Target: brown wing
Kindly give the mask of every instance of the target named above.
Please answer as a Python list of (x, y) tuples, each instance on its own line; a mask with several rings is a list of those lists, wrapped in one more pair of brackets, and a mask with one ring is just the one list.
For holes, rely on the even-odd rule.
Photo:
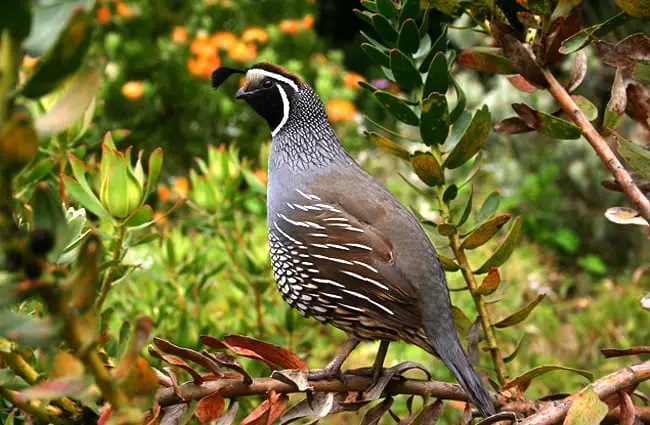
[[(326, 318), (336, 324), (335, 318), (357, 316), (367, 319), (371, 326), (393, 329), (409, 328), (416, 329), (421, 327), (422, 317), (417, 291), (395, 266), (390, 241), (370, 225), (362, 222), (337, 204), (322, 203), (315, 195), (302, 194), (296, 201), (286, 203), (288, 209), (270, 218), (272, 260), (280, 288), (288, 275), (295, 282), (298, 276), (304, 277), (295, 287), (303, 289), (302, 293), (294, 294), (295, 301), (286, 298), (292, 296), (291, 289), (287, 285), (284, 298), (305, 313)], [(284, 268), (281, 259), (283, 253), (297, 255), (301, 258), (300, 264)], [(316, 311), (300, 298), (306, 294), (311, 306), (317, 305)], [(292, 245), (288, 251), (286, 245)]]

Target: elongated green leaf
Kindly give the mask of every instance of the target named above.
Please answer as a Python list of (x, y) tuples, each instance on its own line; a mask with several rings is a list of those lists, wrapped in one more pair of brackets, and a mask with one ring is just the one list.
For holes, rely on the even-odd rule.
[(495, 214), (498, 208), (500, 201), (501, 196), (499, 190), (494, 190), (496, 191), (491, 192), (485, 200), (479, 210), (476, 216), (476, 221), (480, 223), (487, 219)]
[(398, 144), (386, 138), (375, 132), (371, 132), (365, 131), (364, 133), (372, 143), (373, 143), (381, 149), (391, 154), (404, 159), (409, 160), (411, 155), (410, 152)]
[(34, 213), (33, 224), (35, 229), (49, 230), (55, 237), (55, 246), (56, 250), (60, 249), (63, 242), (68, 239), (68, 225), (61, 199), (57, 191), (48, 183), (42, 182), (37, 185), (34, 190), (30, 202), (31, 208)]
[(151, 221), (153, 217), (153, 212), (152, 208), (148, 205), (143, 205), (137, 209), (125, 220), (124, 225), (128, 227), (137, 227), (142, 225)]
[(406, 0), (402, 2), (399, 19), (401, 23), (407, 19), (417, 19), (420, 14), (420, 0)]
[(504, 363), (508, 363), (515, 359), (523, 344), (524, 339), (526, 334), (522, 334), (517, 343), (514, 350), (508, 355), (503, 358), (504, 362)]
[(443, 144), (448, 137), (450, 125), (449, 114), (446, 97), (444, 94), (433, 92), (422, 102), (422, 110), (420, 126), (420, 134), (425, 144), (429, 146), (439, 144)]
[(460, 266), (453, 260), (450, 258), (440, 254), (438, 256), (442, 266), (445, 271), (449, 271), (452, 272), (460, 270)]
[(558, 365), (543, 365), (534, 368), (520, 375), (505, 383), (503, 387), (505, 389), (517, 386), (527, 386), (532, 379), (553, 371), (562, 370), (573, 372), (582, 375), (590, 381), (594, 381), (594, 376), (592, 372)]
[(430, 186), (436, 186), (444, 182), (444, 175), (441, 166), (434, 156), (429, 152), (423, 152), (417, 151), (409, 158), (415, 172), (423, 182)]
[(450, 79), (454, 87), (454, 89), (457, 95), (457, 104), (451, 112), (450, 117), (451, 122), (455, 124), (457, 121), (465, 111), (464, 111), (466, 104), (466, 96), (463, 89), (460, 86), (455, 79), (452, 74), (449, 74)]
[(482, 223), (467, 236), (463, 241), (460, 248), (471, 250), (479, 247), (488, 242), (511, 218), (511, 214), (508, 213), (495, 216)]
[(616, 138), (618, 146), (618, 152), (630, 166), (646, 180), (650, 180), (650, 151), (647, 150), (627, 139), (617, 134)]
[(404, 101), (385, 91), (378, 90), (374, 93), (377, 100), (383, 107), (399, 120), (408, 125), (417, 126), (420, 121), (418, 117), (415, 113)]
[(162, 168), (163, 160), (163, 152), (161, 148), (156, 148), (152, 153), (149, 158), (146, 190), (144, 194), (144, 200), (153, 191), (156, 185)]
[(473, 203), (473, 186), (470, 186), (470, 194), (468, 198), (467, 202), (462, 215), (457, 224), (455, 224), (459, 227), (463, 225), (466, 222), (470, 215), (472, 209)]
[(571, 97), (587, 119), (591, 121), (595, 120), (598, 116), (598, 109), (593, 103), (583, 96), (579, 95), (572, 95)]
[(481, 109), (476, 112), (467, 130), (461, 139), (456, 145), (443, 163), (443, 167), (452, 169), (461, 166), (477, 153), (484, 145), (487, 141), (488, 134), (491, 127), (491, 115), (486, 104)]
[(446, 59), (443, 53), (437, 53), (435, 56), (428, 71), (423, 91), (423, 96), (427, 97), (431, 93), (435, 92), (441, 94), (447, 94), (449, 80), (448, 69)]
[(601, 401), (598, 397), (591, 386), (587, 386), (573, 402), (567, 413), (566, 417), (564, 421), (564, 425), (584, 425), (599, 424), (606, 416), (609, 410), (608, 405)]
[(497, 328), (504, 328), (513, 326), (518, 324), (524, 321), (530, 314), (535, 307), (545, 298), (545, 294), (539, 294), (537, 298), (527, 305), (521, 309), (501, 320), (494, 324), (493, 326)]
[(390, 19), (397, 16), (398, 11), (395, 5), (392, 0), (376, 0), (377, 12)]
[(458, 63), (466, 67), (479, 71), (500, 74), (515, 74), (520, 73), (510, 59), (502, 55), (501, 49), (480, 47), (465, 50), (460, 53), (457, 58)]
[(358, 9), (353, 9), (353, 13), (358, 17), (365, 22), (370, 25), (372, 25), (372, 13), (368, 11), (362, 11)]
[(384, 52), (373, 45), (368, 43), (362, 43), (361, 46), (362, 51), (371, 59), (375, 62), (382, 66), (386, 67), (390, 67), (390, 57)]
[(630, 16), (624, 12), (622, 12), (600, 24), (598, 24), (582, 30), (562, 42), (558, 52), (566, 55), (574, 53), (583, 48), (590, 43), (592, 39), (598, 39), (600, 38), (624, 24), (630, 19)]
[(390, 64), (391, 70), (397, 82), (404, 91), (407, 92), (422, 85), (422, 79), (413, 62), (403, 53), (397, 49), (392, 49), (390, 55)]
[(570, 122), (547, 113), (535, 109), (523, 103), (512, 104), (513, 109), (528, 126), (547, 136), (559, 139), (578, 139), (582, 134), (580, 128)]
[(480, 267), (473, 272), (476, 274), (482, 274), (488, 272), (491, 267), (498, 267), (505, 263), (512, 253), (513, 252), (520, 235), (521, 229), (521, 221), (519, 216), (514, 221), (504, 241), (489, 259)]
[(26, 81), (20, 90), (21, 95), (31, 98), (38, 98), (48, 93), (54, 89), (69, 75), (76, 71), (80, 65), (90, 44), (93, 29), (90, 15), (82, 8), (77, 8), (66, 25), (56, 42), (38, 62), (31, 77)]
[(361, 3), (362, 6), (366, 8), (372, 12), (378, 12), (377, 4), (375, 1), (367, 0), (362, 0)]
[(462, 112), (452, 126), (451, 132), (447, 140), (443, 150), (445, 152), (451, 152), (459, 142), (466, 132), (472, 120), (472, 114), (466, 111), (462, 111)]
[(420, 44), (420, 40), (419, 29), (416, 23), (413, 19), (406, 19), (403, 23), (400, 29), (399, 35), (397, 43), (399, 50), (407, 54), (414, 54), (418, 49)]
[(82, 206), (94, 214), (106, 220), (111, 220), (111, 218), (107, 211), (105, 210), (97, 198), (93, 195), (89, 195), (87, 191), (75, 180), (68, 176), (64, 176), (64, 180), (66, 189)]
[(391, 43), (396, 41), (398, 37), (398, 33), (389, 20), (385, 17), (377, 13), (373, 15), (372, 20), (373, 26), (381, 38), (386, 41)]

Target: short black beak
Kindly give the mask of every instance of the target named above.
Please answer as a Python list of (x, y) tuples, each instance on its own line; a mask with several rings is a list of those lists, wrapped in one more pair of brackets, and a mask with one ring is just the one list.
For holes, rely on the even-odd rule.
[(240, 87), (237, 91), (235, 95), (235, 99), (241, 99), (245, 98), (248, 94), (245, 89), (245, 85), (244, 87)]

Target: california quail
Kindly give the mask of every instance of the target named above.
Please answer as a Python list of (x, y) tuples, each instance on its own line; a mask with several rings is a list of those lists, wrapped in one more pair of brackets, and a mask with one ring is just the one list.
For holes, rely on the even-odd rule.
[(380, 184), (362, 169), (343, 148), (332, 129), (319, 96), (299, 77), (272, 63), (259, 63), (244, 71), (221, 67), (213, 73), (213, 87), (218, 87), (231, 73), (246, 73), (246, 84), (236, 92), (236, 99), (243, 99), (268, 122), (271, 129), (272, 143), (268, 167), (268, 224), (271, 261), (276, 281), (285, 301), (304, 315), (335, 326), (347, 332), (349, 340), (333, 361), (325, 368), (311, 375), (312, 379), (338, 376), (342, 363), (360, 340), (381, 340), (379, 360), (374, 364), (380, 371), (389, 341), (404, 340), (440, 357), (456, 377), (483, 416), (494, 414), (494, 408), (489, 394), (464, 352), (456, 331), (445, 275), (435, 250), (416, 218)]

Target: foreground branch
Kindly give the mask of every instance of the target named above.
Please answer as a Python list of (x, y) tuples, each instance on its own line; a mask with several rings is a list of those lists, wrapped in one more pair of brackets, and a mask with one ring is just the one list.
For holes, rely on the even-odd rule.
[(650, 201), (637, 186), (630, 175), (604, 139), (585, 116), (566, 90), (557, 80), (549, 70), (544, 70), (544, 75), (550, 85), (549, 91), (555, 98), (574, 123), (581, 129), (583, 134), (588, 141), (619, 184), (630, 201), (634, 203), (636, 209), (643, 218), (650, 222)]

